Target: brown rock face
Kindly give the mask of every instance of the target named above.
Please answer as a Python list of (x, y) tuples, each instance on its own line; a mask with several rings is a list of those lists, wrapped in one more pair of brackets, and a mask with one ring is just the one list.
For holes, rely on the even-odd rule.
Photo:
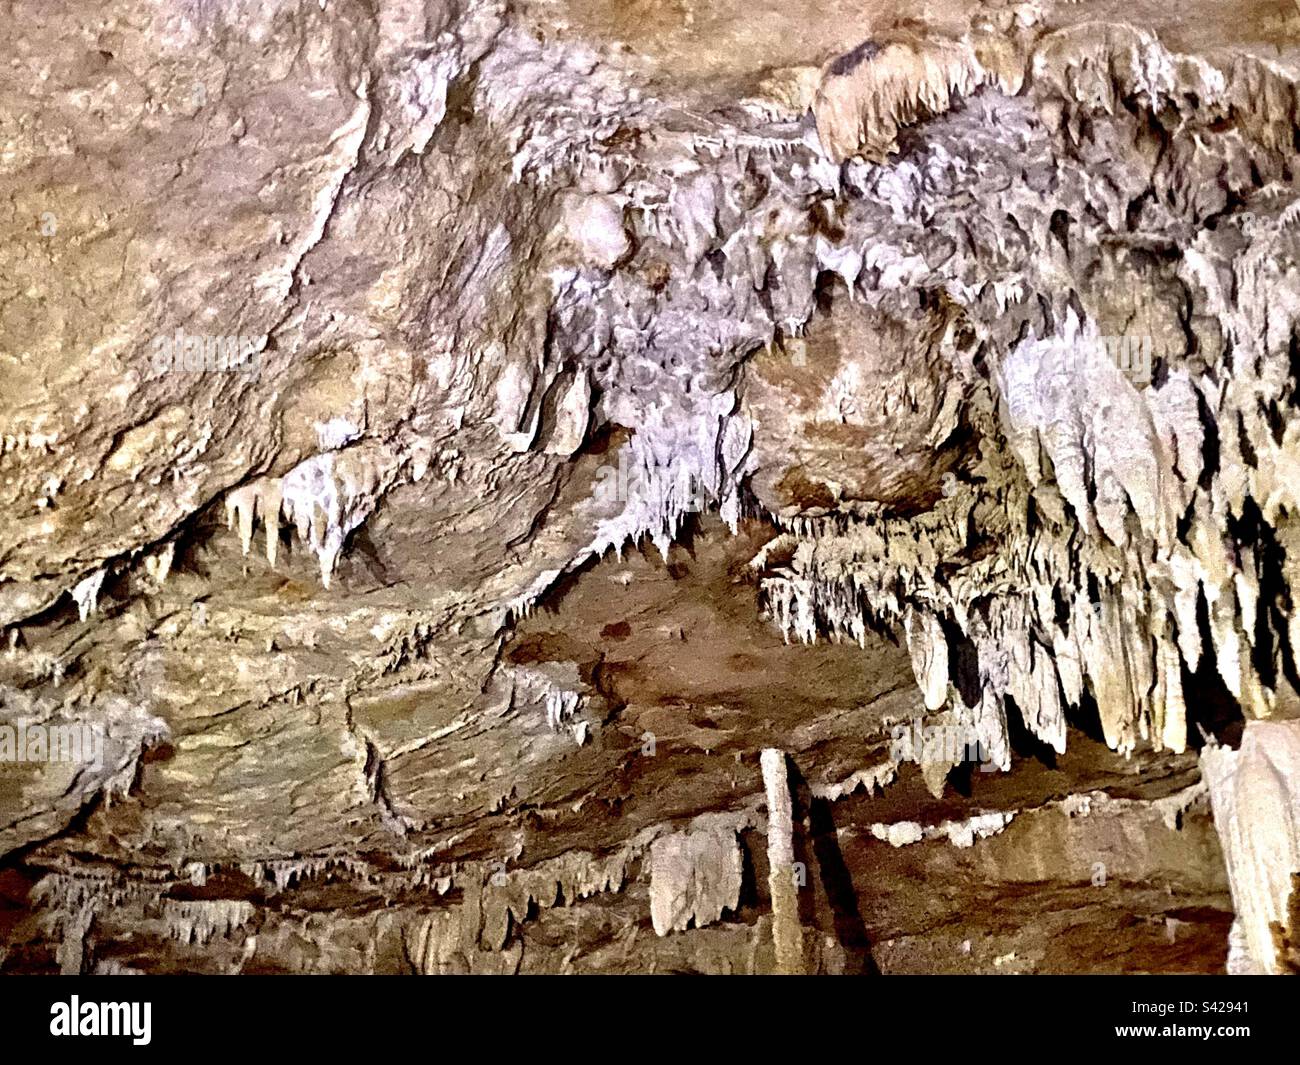
[(1300, 588), (1300, 188), (1300, 16), (1285, 2), (859, 0), (230, 0), (13, 0), (0, 28), (0, 738), (0, 973), (829, 973), (1282, 972), (1296, 968)]

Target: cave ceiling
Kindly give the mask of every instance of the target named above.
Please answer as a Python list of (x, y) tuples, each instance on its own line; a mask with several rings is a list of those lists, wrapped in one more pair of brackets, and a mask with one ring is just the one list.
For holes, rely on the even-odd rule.
[[(1300, 174), (1300, 8), (1289, 2), (734, 0), (9, 0), (0, 14), (0, 724), (81, 729), (96, 758), (0, 762), (0, 972), (1277, 972), (1298, 965), (1290, 876), (1300, 872)], [(787, 899), (789, 861), (807, 874)]]

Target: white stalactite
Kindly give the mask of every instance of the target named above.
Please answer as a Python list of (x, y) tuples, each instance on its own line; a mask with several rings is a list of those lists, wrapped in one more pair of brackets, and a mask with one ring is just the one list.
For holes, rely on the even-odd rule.
[[(1215, 825), (1223, 848), (1239, 929), (1237, 969), (1248, 968), (1253, 964), (1269, 974), (1282, 972), (1278, 942), (1289, 929), (1289, 907), (1293, 876), (1300, 871), (1300, 721), (1276, 722), (1248, 722), (1238, 750), (1211, 744), (1202, 751), (1201, 766), (1208, 785)], [(1251, 962), (1239, 960), (1243, 948)]]

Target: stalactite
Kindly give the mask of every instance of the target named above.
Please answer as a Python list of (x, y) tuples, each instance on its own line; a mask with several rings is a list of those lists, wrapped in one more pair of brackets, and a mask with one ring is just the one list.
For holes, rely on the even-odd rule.
[(650, 846), (650, 903), (652, 924), (659, 937), (692, 926), (700, 928), (719, 920), (727, 910), (735, 911), (739, 902), (743, 872), (742, 856), (734, 831), (724, 828), (710, 828), (665, 835), (655, 840)]
[(402, 476), (415, 480), (414, 471), (422, 459), (418, 445), (402, 453), (388, 447), (359, 445), (338, 452), (330, 451), (304, 461), (281, 478), (264, 478), (249, 482), (226, 494), (225, 508), (228, 528), (238, 528), (242, 552), (248, 555), (259, 518), (265, 528), (267, 562), (274, 567), (277, 561), (282, 518), (290, 523), (300, 539), (317, 556), (322, 584), (327, 590), (348, 536), (370, 516), (380, 499)]
[(175, 541), (169, 541), (156, 551), (145, 556), (144, 563), (146, 574), (159, 588), (163, 586), (171, 570), (175, 555)]
[(251, 903), (241, 900), (210, 900), (182, 901), (167, 899), (162, 902), (164, 919), (169, 937), (187, 944), (207, 945), (213, 938), (224, 938), (248, 924), (253, 918), (255, 910)]
[(77, 606), (80, 620), (84, 623), (98, 608), (98, 598), (107, 573), (107, 569), (101, 569), (80, 581), (70, 592)]
[(926, 709), (932, 711), (939, 710), (946, 703), (948, 694), (948, 646), (938, 619), (933, 614), (922, 614), (910, 607), (905, 611), (903, 624), (916, 678), (924, 697)]
[(880, 161), (896, 150), (898, 129), (924, 116), (943, 113), (952, 105), (953, 97), (969, 95), (986, 77), (969, 43), (896, 33), (892, 39), (866, 42), (830, 63), (824, 71), (813, 107), (822, 146), (837, 164), (856, 154)]
[(1249, 972), (1256, 966), (1268, 974), (1279, 973), (1283, 969), (1282, 945), (1292, 930), (1289, 904), (1295, 875), (1300, 872), (1300, 723), (1290, 722), (1249, 722), (1238, 750), (1211, 744), (1202, 751), (1201, 763), (1210, 795), (1215, 824), (1223, 848), (1237, 919), (1229, 969)]

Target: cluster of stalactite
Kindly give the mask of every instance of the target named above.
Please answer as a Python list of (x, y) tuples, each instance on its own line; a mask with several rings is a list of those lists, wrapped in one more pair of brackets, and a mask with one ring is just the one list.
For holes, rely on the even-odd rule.
[[(1111, 747), (1185, 750), (1199, 714), (1189, 680), (1212, 681), (1252, 719), (1270, 718), (1294, 706), (1300, 627), (1300, 463), (1297, 199), (1291, 165), (1300, 110), (1296, 84), (1282, 69), (1244, 56), (1225, 66), (1171, 53), (1149, 33), (1095, 23), (1044, 33), (1025, 4), (963, 37), (900, 31), (846, 47), (825, 69), (773, 72), (761, 94), (701, 119), (632, 86), (626, 72), (568, 45), (543, 46), (515, 27), (502, 28), (476, 66), (476, 117), (509, 147), (510, 179), (551, 231), (519, 256), (547, 291), (543, 336), (510, 322), (481, 352), (453, 345), (428, 357), (447, 423), (468, 439), (487, 420), (503, 453), (541, 452), (560, 469), (602, 431), (627, 430), (608, 461), (619, 470), (613, 494), (578, 500), (589, 536), (498, 603), (504, 626), (590, 557), (647, 537), (663, 551), (700, 506), (715, 507), (732, 527), (746, 514), (769, 516), (782, 531), (753, 562), (768, 612), (791, 639), (863, 638), (871, 625), (902, 628), (927, 708), (966, 725), (995, 765), (1011, 765), (1010, 714), (1060, 752), (1071, 713), (1095, 711)], [(959, 401), (933, 413), (935, 444), (972, 439), (935, 498), (912, 508), (866, 497), (787, 506), (759, 490), (751, 358), (762, 350), (790, 353), (828, 300), (915, 324), (952, 376)], [(454, 481), (460, 453), (405, 425), (381, 442), (344, 420), (319, 424), (319, 452), (276, 476), (242, 481), (223, 500), (246, 554), (260, 519), (274, 566), (284, 517), (314, 553), (327, 586), (349, 538), (394, 489), (434, 471)], [(656, 930), (715, 915), (734, 903), (738, 880), (732, 834), (657, 843)], [(550, 727), (586, 742), (572, 679), (536, 672), (515, 677), (514, 698), (539, 704)], [(423, 64), (427, 99), (409, 149), (422, 151), (445, 116), (447, 91), (466, 65), (452, 33)], [(200, 939), (239, 926), (246, 913), (195, 905), (162, 915), (177, 936)], [(83, 622), (94, 612), (108, 571), (97, 564), (68, 586)], [(1148, 375), (1116, 361), (1114, 337), (1156, 339)], [(429, 970), (462, 931), (430, 928), (411, 950)], [(1248, 932), (1258, 955), (1266, 925), (1283, 920), (1285, 894), (1271, 893)], [(162, 542), (139, 557), (151, 580), (166, 578), (174, 547)], [(484, 261), (516, 254), (504, 224), (485, 240)], [(44, 436), (6, 436), (0, 452), (45, 454)], [(133, 725), (128, 768), (161, 729)], [(906, 417), (916, 395), (906, 389), (887, 399)], [(41, 682), (54, 667), (18, 647)]]
[[(551, 343), (542, 365), (507, 367), (502, 428), (517, 444), (567, 452), (588, 426), (635, 426), (623, 456), (640, 485), (612, 514), (597, 513), (593, 553), (650, 535), (663, 551), (691, 510), (693, 484), (733, 523), (746, 507), (769, 513), (786, 532), (756, 560), (770, 612), (787, 634), (807, 641), (827, 633), (861, 639), (869, 623), (903, 625), (929, 709), (954, 708), (1001, 766), (1009, 765), (1008, 711), (1051, 747), (1063, 750), (1069, 710), (1094, 703), (1108, 744), (1128, 752), (1141, 742), (1180, 752), (1188, 745), (1187, 681), (1209, 670), (1249, 716), (1270, 717), (1290, 697), (1299, 624), (1289, 591), (1300, 574), (1300, 420), (1296, 420), (1294, 195), (1287, 166), (1297, 114), (1296, 84), (1278, 69), (1244, 57), (1225, 70), (1169, 51), (1148, 33), (1094, 23), (1039, 35), (1031, 13), (1007, 10), (1003, 22), (960, 40), (901, 33), (855, 47), (812, 79), (791, 71), (790, 90), (743, 106), (709, 133), (677, 127), (654, 100), (622, 116), (654, 145), (634, 156), (609, 134), (555, 120), (522, 139), (515, 167), (524, 182), (570, 174), (575, 188), (559, 226), (569, 264), (552, 275)], [(966, 390), (960, 420), (979, 435), (978, 455), (952, 476), (940, 501), (919, 516), (865, 500), (820, 509), (781, 508), (746, 491), (755, 429), (745, 403), (746, 356), (802, 334), (829, 285), (868, 309), (940, 322), (941, 346)], [(925, 141), (882, 167), (906, 125), (925, 119)], [(1145, 377), (1118, 358), (1114, 339), (1133, 341), (1151, 362)], [(622, 98), (594, 73), (585, 93), (613, 108)]]

